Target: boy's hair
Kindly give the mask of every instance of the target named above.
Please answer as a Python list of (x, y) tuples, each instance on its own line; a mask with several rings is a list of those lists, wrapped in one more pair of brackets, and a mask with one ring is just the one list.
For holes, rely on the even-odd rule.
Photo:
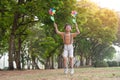
[(66, 26), (71, 26), (72, 29), (72, 26), (70, 24), (66, 23), (64, 27), (65, 30), (66, 28)]

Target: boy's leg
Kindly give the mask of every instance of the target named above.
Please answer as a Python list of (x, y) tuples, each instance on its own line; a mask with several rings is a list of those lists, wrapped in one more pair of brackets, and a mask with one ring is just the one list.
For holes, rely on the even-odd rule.
[(70, 68), (73, 68), (74, 63), (73, 58), (74, 57), (70, 57)]
[(71, 75), (74, 74), (74, 62), (73, 57), (70, 57), (70, 73)]
[(74, 61), (73, 60), (74, 56), (73, 55), (73, 47), (71, 45), (70, 49), (71, 48), (69, 51), (69, 58), (70, 62), (69, 60), (70, 64), (70, 68), (73, 68)]
[(63, 59), (64, 69), (64, 73), (67, 74), (68, 72), (68, 67), (67, 63), (68, 59), (67, 61), (68, 51), (66, 50), (64, 50), (63, 55)]
[(63, 57), (64, 67), (65, 69), (67, 66), (67, 57)]
[(71, 50), (69, 51), (69, 55), (70, 65), (70, 69), (71, 67), (70, 72), (72, 74), (74, 74), (74, 60), (73, 51), (73, 47), (71, 47)]

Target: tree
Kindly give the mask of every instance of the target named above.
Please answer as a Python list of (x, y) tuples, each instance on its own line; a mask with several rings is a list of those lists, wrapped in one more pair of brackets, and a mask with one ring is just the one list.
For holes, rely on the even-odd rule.
[(96, 48), (95, 52), (96, 51), (94, 55), (93, 53), (94, 58), (93, 56), (95, 62), (100, 61), (104, 61), (104, 59), (112, 59), (113, 58), (116, 51), (115, 51), (114, 47), (110, 46), (106, 44), (102, 44), (97, 47)]
[(118, 12), (117, 11), (118, 19), (118, 23), (119, 21), (118, 26), (118, 31), (116, 35), (117, 36), (117, 40), (115, 41), (114, 42), (115, 45), (120, 46), (120, 13)]
[[(100, 8), (96, 5), (88, 0), (81, 0), (78, 5), (78, 9), (80, 13), (79, 15), (78, 13), (78, 22), (80, 25), (81, 35), (79, 35), (78, 39), (77, 39), (79, 43), (76, 44), (82, 45), (79, 48), (80, 51), (79, 51), (82, 56), (80, 55), (81, 59), (83, 55), (83, 57), (87, 57), (87, 53), (91, 55), (88, 55), (91, 59), (96, 55), (100, 54), (100, 52), (97, 52), (97, 48), (99, 50), (103, 49), (98, 46), (103, 45), (105, 46), (104, 42), (105, 43), (108, 45), (111, 45), (116, 38), (116, 34), (118, 25), (118, 20), (117, 16), (115, 12), (108, 9), (102, 8)], [(89, 45), (89, 47), (83, 47), (83, 45)], [(88, 40), (86, 42), (86, 39), (90, 39)], [(86, 48), (87, 50), (89, 52), (86, 52)], [(83, 41), (84, 39), (84, 43)]]

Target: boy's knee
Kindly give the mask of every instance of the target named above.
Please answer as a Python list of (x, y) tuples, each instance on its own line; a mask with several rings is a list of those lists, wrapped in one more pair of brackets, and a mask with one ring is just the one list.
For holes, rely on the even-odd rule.
[(73, 60), (73, 57), (70, 57), (70, 60)]
[(63, 57), (63, 60), (67, 60), (67, 57)]

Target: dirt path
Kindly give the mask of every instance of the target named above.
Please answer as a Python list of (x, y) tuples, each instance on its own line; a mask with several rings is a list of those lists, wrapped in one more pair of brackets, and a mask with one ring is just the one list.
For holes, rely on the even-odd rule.
[(114, 68), (114, 67), (112, 68), (79, 68), (75, 69), (75, 74), (71, 76), (70, 74), (66, 75), (63, 74), (63, 69), (47, 70), (30, 70), (14, 71), (0, 71), (0, 80), (120, 80), (120, 67)]

